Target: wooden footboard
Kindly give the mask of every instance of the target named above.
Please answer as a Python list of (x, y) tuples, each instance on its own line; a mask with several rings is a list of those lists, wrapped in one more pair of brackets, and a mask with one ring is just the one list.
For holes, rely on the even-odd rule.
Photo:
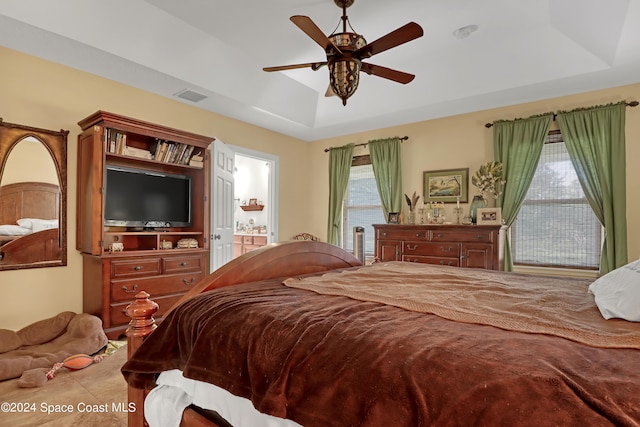
[[(316, 241), (289, 241), (270, 245), (247, 253), (233, 260), (204, 278), (197, 284), (178, 302), (176, 306), (198, 294), (222, 287), (263, 280), (290, 277), (363, 265), (353, 255), (336, 246)], [(159, 306), (149, 299), (149, 294), (142, 291), (135, 295), (135, 300), (126, 309), (127, 315), (132, 319), (126, 332), (129, 358), (137, 350), (144, 340), (157, 326), (153, 317)], [(136, 412), (129, 412), (128, 427), (142, 427), (146, 425), (144, 418), (144, 400), (149, 391), (128, 386), (128, 402), (135, 404)], [(181, 426), (202, 426), (217, 427), (219, 426), (194, 411), (187, 409), (183, 415)]]

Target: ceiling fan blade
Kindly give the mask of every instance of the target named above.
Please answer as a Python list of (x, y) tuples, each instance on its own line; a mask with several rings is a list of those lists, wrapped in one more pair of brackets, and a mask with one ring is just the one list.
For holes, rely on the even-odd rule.
[(299, 64), (295, 64), (282, 66), (266, 67), (263, 68), (263, 71), (270, 72), (287, 70), (294, 69), (306, 68), (310, 68), (314, 71), (318, 70), (322, 66), (327, 64), (326, 60), (325, 62), (319, 62)]
[(381, 77), (404, 84), (411, 82), (415, 77), (415, 75), (403, 72), (380, 66), (372, 64), (366, 63), (361, 63), (361, 71), (362, 71), (370, 75), (373, 75)]
[(326, 53), (336, 54), (343, 54), (340, 50), (322, 31), (308, 16), (295, 15), (290, 18), (290, 20), (325, 50)]
[(354, 52), (354, 56), (361, 59), (370, 57), (387, 50), (415, 39), (421, 37), (423, 34), (423, 30), (421, 26), (414, 22), (411, 22), (366, 45)]

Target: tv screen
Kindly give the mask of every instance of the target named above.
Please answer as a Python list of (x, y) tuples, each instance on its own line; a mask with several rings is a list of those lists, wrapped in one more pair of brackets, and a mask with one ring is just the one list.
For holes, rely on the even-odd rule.
[(191, 178), (187, 176), (161, 173), (130, 168), (107, 166), (106, 173), (105, 225), (153, 228), (172, 227), (186, 227), (191, 226)]

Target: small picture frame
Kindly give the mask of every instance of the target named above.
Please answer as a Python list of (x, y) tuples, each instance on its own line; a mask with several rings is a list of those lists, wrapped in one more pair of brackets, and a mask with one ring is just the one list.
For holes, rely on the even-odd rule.
[(501, 208), (497, 207), (491, 208), (477, 208), (477, 225), (498, 225), (502, 224), (501, 212)]
[(257, 198), (250, 198), (249, 201), (249, 206), (255, 206), (259, 203), (257, 203)]
[(400, 222), (400, 214), (396, 212), (390, 212), (388, 215), (388, 223), (391, 224), (399, 224)]

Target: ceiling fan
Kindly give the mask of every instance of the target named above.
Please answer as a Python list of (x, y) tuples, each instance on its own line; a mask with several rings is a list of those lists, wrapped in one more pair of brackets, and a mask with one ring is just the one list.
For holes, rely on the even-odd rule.
[[(405, 84), (411, 82), (415, 75), (368, 63), (362, 61), (372, 56), (420, 37), (423, 35), (423, 30), (417, 23), (411, 22), (368, 44), (362, 35), (356, 34), (348, 20), (346, 9), (352, 5), (355, 0), (334, 0), (337, 6), (342, 8), (342, 32), (334, 32), (327, 37), (309, 17), (299, 15), (293, 16), (289, 19), (325, 50), (327, 61), (262, 68), (268, 72), (302, 68), (310, 68), (315, 71), (327, 64), (330, 74), (330, 83), (326, 96), (336, 95), (342, 99), (342, 103), (346, 106), (347, 99), (356, 91), (359, 81), (359, 71)], [(352, 32), (347, 31), (348, 24)]]

